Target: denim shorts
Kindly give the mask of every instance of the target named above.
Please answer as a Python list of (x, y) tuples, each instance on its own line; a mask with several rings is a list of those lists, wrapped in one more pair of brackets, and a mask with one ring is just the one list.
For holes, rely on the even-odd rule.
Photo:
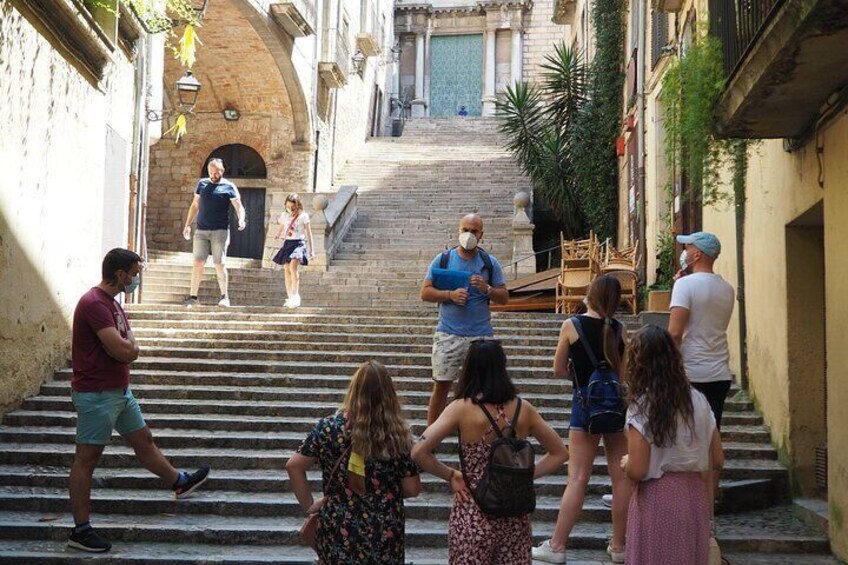
[(76, 443), (87, 445), (108, 445), (111, 441), (112, 430), (116, 430), (119, 434), (124, 435), (140, 430), (146, 425), (139, 406), (131, 391), (127, 389), (115, 389), (98, 392), (79, 392), (72, 389), (72, 400), (77, 412), (77, 428)]
[[(573, 384), (572, 404), (570, 422), (570, 430), (585, 431), (585, 416), (583, 404), (580, 399), (577, 393), (578, 387)], [(580, 393), (585, 396), (587, 391), (587, 387), (580, 387)]]

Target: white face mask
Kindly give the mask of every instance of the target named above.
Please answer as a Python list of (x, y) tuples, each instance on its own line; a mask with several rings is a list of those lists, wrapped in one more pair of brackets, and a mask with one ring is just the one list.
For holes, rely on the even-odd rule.
[(681, 269), (685, 271), (688, 267), (686, 250), (684, 249), (681, 253), (679, 260), (679, 262)]
[(475, 249), (478, 245), (478, 241), (476, 237), (473, 233), (469, 232), (464, 232), (459, 235), (459, 242), (463, 249), (467, 251), (471, 251)]

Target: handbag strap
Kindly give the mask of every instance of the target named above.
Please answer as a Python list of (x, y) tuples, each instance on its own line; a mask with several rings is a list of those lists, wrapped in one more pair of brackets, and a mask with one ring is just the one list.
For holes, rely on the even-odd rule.
[(352, 448), (352, 443), (342, 452), (335, 464), (332, 470), (326, 486), (332, 483), (336, 475), (341, 462), (347, 454)]
[(300, 211), (297, 211), (295, 215), (293, 217), (286, 231), (286, 238), (288, 238), (294, 234), (294, 226), (300, 214)]

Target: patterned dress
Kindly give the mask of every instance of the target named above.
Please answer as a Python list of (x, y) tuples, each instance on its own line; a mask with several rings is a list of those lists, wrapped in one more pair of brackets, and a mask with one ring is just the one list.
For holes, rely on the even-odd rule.
[[(449, 526), (449, 565), (530, 565), (532, 558), (532, 534), (530, 516), (507, 518), (494, 518), (484, 515), (472, 498), (464, 502), (455, 501), (450, 517)], [(482, 476), (492, 448), (484, 439), (495, 431), (491, 425), (479, 441), (471, 443), (461, 442), (460, 447), (466, 465), (467, 487), (474, 489)], [(501, 404), (497, 409), (497, 419), (510, 423)]]
[(337, 565), (404, 564), (404, 528), (405, 524), (402, 485), (402, 479), (419, 474), (418, 466), (407, 456), (384, 461), (371, 458), (366, 461), (366, 495), (360, 496), (347, 487), (347, 455), (341, 463), (332, 484), (328, 484), (333, 468), (350, 441), (345, 431), (346, 417), (342, 414), (337, 414), (320, 420), (297, 451), (305, 456), (318, 458), (322, 470), (324, 491), (328, 498), (320, 511), (316, 535), (318, 555), (325, 565)]

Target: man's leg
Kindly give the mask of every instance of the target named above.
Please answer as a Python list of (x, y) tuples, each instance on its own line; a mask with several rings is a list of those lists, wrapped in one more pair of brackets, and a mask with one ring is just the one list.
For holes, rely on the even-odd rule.
[(142, 429), (123, 435), (124, 438), (133, 449), (139, 461), (144, 468), (163, 479), (170, 485), (175, 484), (179, 478), (179, 473), (165, 457), (155, 444), (149, 428), (145, 425)]
[(195, 230), (193, 241), (193, 255), (194, 259), (190, 290), (190, 296), (194, 297), (198, 296), (200, 284), (204, 267), (210, 251), (210, 244), (208, 235), (205, 230)]
[(428, 406), (427, 425), (431, 425), (441, 414), (444, 410), (447, 404), (447, 399), (452, 383), (451, 381), (435, 381), (434, 386)]
[(90, 522), (90, 495), (93, 472), (97, 466), (105, 445), (91, 445), (77, 444), (75, 456), (69, 479), (69, 489), (71, 508), (75, 525), (82, 525)]
[(222, 297), (228, 297), (228, 272), (225, 264), (226, 254), (229, 242), (229, 230), (213, 230), (211, 237), (211, 250), (216, 270), (217, 279)]

